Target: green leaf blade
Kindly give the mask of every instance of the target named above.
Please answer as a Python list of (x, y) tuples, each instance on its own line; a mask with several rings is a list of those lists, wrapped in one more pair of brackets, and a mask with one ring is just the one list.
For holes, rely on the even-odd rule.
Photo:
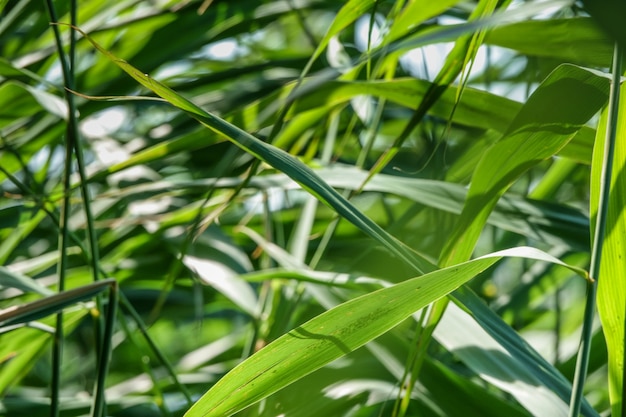
[(354, 299), (327, 311), (281, 337), (236, 367), (204, 395), (187, 413), (186, 417), (231, 415), (262, 399), (330, 362), (354, 350), (394, 327), (419, 309), (444, 296), (495, 263), (501, 257), (491, 257), (471, 261), (467, 263), (436, 271)]

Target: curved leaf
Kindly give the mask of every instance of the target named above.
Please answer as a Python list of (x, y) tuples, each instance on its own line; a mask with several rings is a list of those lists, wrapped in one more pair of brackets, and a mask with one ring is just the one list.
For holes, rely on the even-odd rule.
[(226, 138), (242, 149), (286, 174), (305, 189), (370, 236), (381, 243), (389, 250), (417, 270), (422, 272), (433, 270), (434, 265), (399, 241), (362, 213), (351, 203), (334, 189), (328, 185), (307, 166), (291, 155), (276, 147), (264, 142), (220, 118), (207, 112), (192, 102), (156, 80), (145, 74), (103, 48), (85, 33), (81, 32), (97, 49), (142, 85), (185, 112), (205, 126)]
[(279, 338), (240, 364), (214, 385), (187, 413), (186, 417), (213, 416), (226, 416), (231, 415), (257, 402), (282, 388), (372, 340), (394, 327), (418, 310), (448, 294), (492, 265), (504, 256), (522, 257), (556, 262), (585, 275), (584, 271), (569, 266), (534, 248), (520, 247), (490, 254), (478, 259), (426, 274), (348, 301), (319, 315)]

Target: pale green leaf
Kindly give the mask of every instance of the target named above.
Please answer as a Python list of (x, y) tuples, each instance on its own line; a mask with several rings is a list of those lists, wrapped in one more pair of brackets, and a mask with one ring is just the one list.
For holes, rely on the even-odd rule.
[(521, 257), (556, 262), (583, 274), (583, 270), (566, 265), (547, 254), (534, 248), (520, 247), (493, 253), (481, 258), (426, 274), (345, 302), (325, 312), (281, 337), (236, 367), (208, 391), (187, 413), (187, 417), (231, 415), (273, 393), (330, 362), (352, 351), (389, 330), (421, 308), (441, 298), (505, 256)]
[(427, 0), (416, 0), (408, 2), (399, 15), (394, 19), (387, 35), (384, 40), (384, 43), (392, 42), (405, 35), (417, 29), (420, 24), (425, 21), (436, 16), (456, 4), (458, 0), (431, 1)]
[(555, 416), (567, 417), (567, 403), (551, 390), (547, 389), (544, 384), (522, 358), (514, 356), (493, 339), (489, 335), (480, 325), (451, 302), (433, 335), (437, 340), (484, 380), (509, 393), (534, 416), (550, 417)]

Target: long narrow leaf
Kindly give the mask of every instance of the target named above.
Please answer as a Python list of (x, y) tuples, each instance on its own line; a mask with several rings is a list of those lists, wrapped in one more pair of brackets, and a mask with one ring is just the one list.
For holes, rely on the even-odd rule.
[(392, 236), (370, 219), (364, 215), (352, 204), (326, 183), (308, 167), (297, 159), (282, 150), (264, 142), (220, 118), (205, 111), (195, 104), (166, 86), (140, 71), (103, 48), (85, 33), (80, 32), (102, 53), (142, 85), (185, 112), (202, 124), (231, 141), (239, 147), (286, 174), (308, 191), (371, 237), (381, 243), (389, 250), (420, 272), (430, 271), (435, 268), (428, 260), (422, 257)]
[[(518, 256), (561, 263), (547, 254), (532, 248), (516, 248), (499, 252), (461, 264), (429, 273), (348, 301), (323, 313), (284, 335), (236, 367), (211, 388), (187, 413), (186, 417), (213, 416), (229, 416), (258, 401), (381, 335), (395, 326), (418, 310), (448, 294), (505, 256)], [(578, 273), (586, 274), (576, 268)]]

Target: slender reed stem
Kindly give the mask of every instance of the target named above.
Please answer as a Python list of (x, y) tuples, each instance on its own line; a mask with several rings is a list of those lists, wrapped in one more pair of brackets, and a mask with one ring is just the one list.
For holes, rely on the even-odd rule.
[(588, 366), (591, 343), (591, 337), (595, 307), (595, 302), (602, 255), (602, 246), (604, 239), (609, 202), (610, 189), (619, 105), (619, 96), (621, 77), (621, 68), (622, 54), (620, 46), (616, 44), (614, 52), (612, 73), (613, 77), (609, 100), (607, 129), (605, 139), (602, 169), (600, 180), (600, 189), (596, 225), (593, 237), (590, 274), (596, 281), (587, 284), (587, 292), (581, 341), (577, 360), (569, 412), (569, 417), (578, 417), (583, 397), (583, 390)]
[(119, 291), (119, 300), (124, 310), (133, 318), (140, 332), (159, 361), (165, 368), (172, 379), (174, 384), (184, 396), (189, 406), (193, 405), (193, 401), (190, 393), (186, 387), (180, 382), (176, 373), (172, 365), (157, 346), (152, 338), (151, 338), (143, 321), (123, 292)]
[[(66, 134), (66, 160), (64, 186), (64, 196), (61, 220), (61, 233), (60, 242), (61, 259), (59, 263), (59, 291), (63, 290), (64, 286), (66, 263), (66, 251), (68, 235), (67, 224), (69, 209), (69, 198), (72, 152), (74, 151), (81, 180), (80, 185), (87, 225), (87, 232), (91, 255), (92, 271), (94, 281), (99, 280), (99, 258), (97, 241), (87, 184), (87, 179), (84, 160), (79, 137), (77, 113), (74, 96), (70, 91), (75, 90), (74, 80), (76, 41), (76, 34), (72, 30), (70, 36), (70, 49), (69, 58), (65, 54), (58, 25), (53, 24), (52, 28), (54, 35), (65, 86), (65, 97), (68, 107)], [(53, 351), (53, 375), (51, 401), (51, 416), (56, 417), (59, 412), (59, 392), (63, 329), (63, 316), (60, 312), (57, 317), (57, 326)], [(107, 368), (110, 349), (110, 342), (103, 343), (106, 339), (103, 333), (103, 315), (98, 313), (98, 318), (94, 320), (96, 353), (99, 359), (98, 366), (99, 372)], [(102, 415), (104, 411), (104, 380), (106, 374), (98, 373), (96, 387), (96, 397), (93, 411), (94, 415)], [(45, 0), (51, 23), (59, 23), (52, 0)], [(72, 0), (70, 4), (70, 19), (73, 26), (77, 26), (77, 0)], [(98, 312), (103, 312), (101, 298), (98, 294), (96, 301)], [(104, 323), (106, 327), (105, 333), (112, 333), (112, 328), (108, 330), (109, 323)], [(114, 315), (115, 307), (110, 305), (109, 313)]]
[[(68, 231), (68, 226), (70, 207), (70, 200), (72, 160), (73, 146), (71, 140), (72, 136), (70, 131), (72, 126), (68, 123), (66, 127), (65, 160), (63, 183), (64, 194), (61, 206), (61, 211), (59, 223), (60, 230), (58, 243), (59, 261), (57, 268), (57, 273), (59, 278), (58, 285), (58, 291), (63, 292), (65, 288), (65, 282), (67, 266), (67, 250), (69, 236)], [(64, 332), (63, 329), (63, 314), (61, 310), (57, 315), (56, 319), (55, 332), (53, 340), (52, 357), (51, 398), (50, 417), (58, 417), (60, 412), (60, 390)], [(63, 63), (64, 59), (61, 53), (61, 38), (57, 27), (53, 27), (55, 37), (60, 54), (60, 59)], [(47, 1), (48, 10), (51, 21), (56, 22), (57, 20), (56, 13), (53, 4), (49, 1)]]
[[(62, 202), (59, 226), (60, 230), (58, 243), (59, 261), (57, 268), (57, 274), (59, 278), (58, 285), (58, 292), (64, 291), (67, 266), (67, 251), (69, 235), (68, 232), (68, 227), (70, 207), (70, 188), (71, 190), (70, 178), (71, 174), (72, 148), (66, 143), (65, 166), (64, 171), (64, 196)], [(62, 355), (64, 334), (63, 329), (63, 313), (61, 311), (57, 314), (52, 356), (51, 409), (51, 417), (57, 417), (59, 414), (59, 399)]]

